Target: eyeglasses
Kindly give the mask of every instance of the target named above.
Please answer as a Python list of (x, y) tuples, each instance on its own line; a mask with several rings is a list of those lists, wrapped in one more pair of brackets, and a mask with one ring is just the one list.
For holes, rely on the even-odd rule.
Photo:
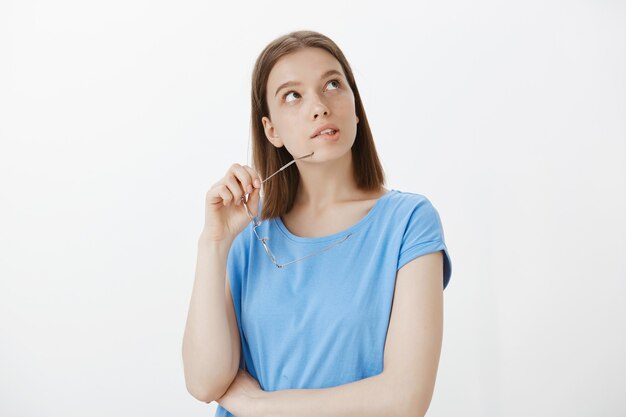
[[(279, 263), (267, 244), (269, 238), (259, 236), (257, 229), (262, 223), (257, 217), (252, 215), (247, 205), (247, 200), (250, 193), (245, 193), (241, 199), (247, 213), (254, 225), (253, 230), (258, 240), (262, 243), (265, 250), (272, 263), (279, 269), (291, 264), (302, 260), (311, 256), (316, 255), (329, 249), (343, 242), (353, 234), (350, 233), (335, 243), (318, 251), (292, 261), (285, 263)], [(286, 168), (297, 160), (312, 156), (313, 153), (294, 159), (285, 165), (261, 182), (261, 185), (273, 176)]]

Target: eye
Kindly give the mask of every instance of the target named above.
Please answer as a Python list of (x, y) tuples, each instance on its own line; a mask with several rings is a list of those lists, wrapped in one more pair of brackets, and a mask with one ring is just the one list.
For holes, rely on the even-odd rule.
[[(287, 96), (291, 94), (292, 93), (299, 95), (300, 94), (295, 91), (292, 90), (287, 92), (282, 96), (283, 101), (287, 102), (288, 103), (292, 101), (294, 100), (286, 100)], [(339, 80), (335, 79), (328, 81), (327, 85), (333, 82), (334, 82), (337, 84), (337, 88), (339, 88), (340, 83), (341, 84)]]
[(330, 79), (329, 83), (334, 82), (337, 84), (337, 88), (339, 88), (340, 83), (341, 84), (339, 80), (335, 79), (331, 80)]
[(292, 102), (288, 100), (286, 100), (286, 99), (288, 95), (292, 93), (300, 95), (296, 92), (294, 91), (290, 91), (286, 93), (281, 97), (283, 97), (283, 101), (288, 102)]

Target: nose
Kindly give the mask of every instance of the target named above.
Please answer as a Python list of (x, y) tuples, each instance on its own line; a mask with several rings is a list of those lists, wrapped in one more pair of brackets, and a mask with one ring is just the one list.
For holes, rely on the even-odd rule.
[(315, 103), (314, 103), (312, 112), (313, 116), (313, 120), (316, 120), (322, 114), (327, 117), (329, 114), (329, 109), (317, 95), (316, 99)]

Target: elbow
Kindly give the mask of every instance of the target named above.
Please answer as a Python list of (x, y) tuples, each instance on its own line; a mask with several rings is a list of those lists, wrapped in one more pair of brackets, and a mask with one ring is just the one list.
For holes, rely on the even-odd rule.
[(420, 404), (416, 404), (415, 403), (408, 405), (404, 405), (399, 411), (396, 407), (396, 411), (393, 415), (400, 417), (424, 417), (428, 409), (428, 405)]
[(187, 391), (196, 399), (207, 404), (217, 400), (223, 396), (227, 389), (216, 389), (213, 387), (207, 387), (187, 385)]
[(386, 383), (390, 389), (388, 390), (389, 394), (385, 396), (390, 414), (399, 417), (424, 417), (428, 411), (434, 391), (434, 380), (431, 382), (424, 382), (417, 378), (387, 371), (385, 374)]
[(199, 375), (198, 372), (194, 372), (187, 362), (184, 361), (184, 377), (186, 389), (191, 396), (200, 401), (207, 403), (213, 402), (217, 398), (215, 395), (215, 390), (213, 382), (215, 379), (210, 377), (206, 377), (206, 375)]
[(228, 377), (219, 377), (205, 379), (201, 382), (197, 381), (198, 380), (193, 381), (189, 378), (185, 378), (186, 388), (187, 390), (193, 397), (202, 402), (209, 403), (216, 401), (224, 395), (228, 389), (234, 378)]
[(403, 401), (397, 401), (394, 415), (401, 417), (424, 417), (426, 414), (430, 405), (432, 396), (414, 391), (405, 396)]
[(206, 403), (210, 403), (218, 398), (211, 389), (195, 385), (186, 384), (187, 390), (191, 396), (198, 400)]
[(227, 390), (234, 379), (235, 373), (229, 370), (227, 373), (221, 372), (212, 372), (211, 370), (199, 371), (197, 365), (190, 364), (188, 361), (183, 360), (184, 375), (185, 385), (188, 392), (193, 397), (198, 400), (206, 403), (210, 403), (222, 397)]

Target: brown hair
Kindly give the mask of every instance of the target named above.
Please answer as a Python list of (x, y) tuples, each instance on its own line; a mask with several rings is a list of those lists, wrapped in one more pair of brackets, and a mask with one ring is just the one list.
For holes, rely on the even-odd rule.
[[(322, 48), (334, 56), (340, 63), (354, 95), (356, 115), (359, 119), (355, 141), (352, 147), (353, 174), (358, 188), (365, 191), (378, 190), (385, 182), (385, 175), (374, 144), (373, 137), (350, 65), (340, 49), (331, 39), (315, 31), (295, 31), (279, 37), (266, 46), (257, 59), (252, 74), (251, 117), (253, 149), (253, 167), (263, 179), (268, 177), (293, 159), (284, 146), (277, 149), (266, 137), (262, 122), (263, 115), (269, 117), (269, 109), (266, 99), (267, 83), (271, 69), (282, 56), (309, 47)], [(274, 176), (264, 183), (263, 203), (259, 217), (264, 220), (282, 215), (290, 211), (294, 203), (300, 175), (297, 168), (289, 167)]]

